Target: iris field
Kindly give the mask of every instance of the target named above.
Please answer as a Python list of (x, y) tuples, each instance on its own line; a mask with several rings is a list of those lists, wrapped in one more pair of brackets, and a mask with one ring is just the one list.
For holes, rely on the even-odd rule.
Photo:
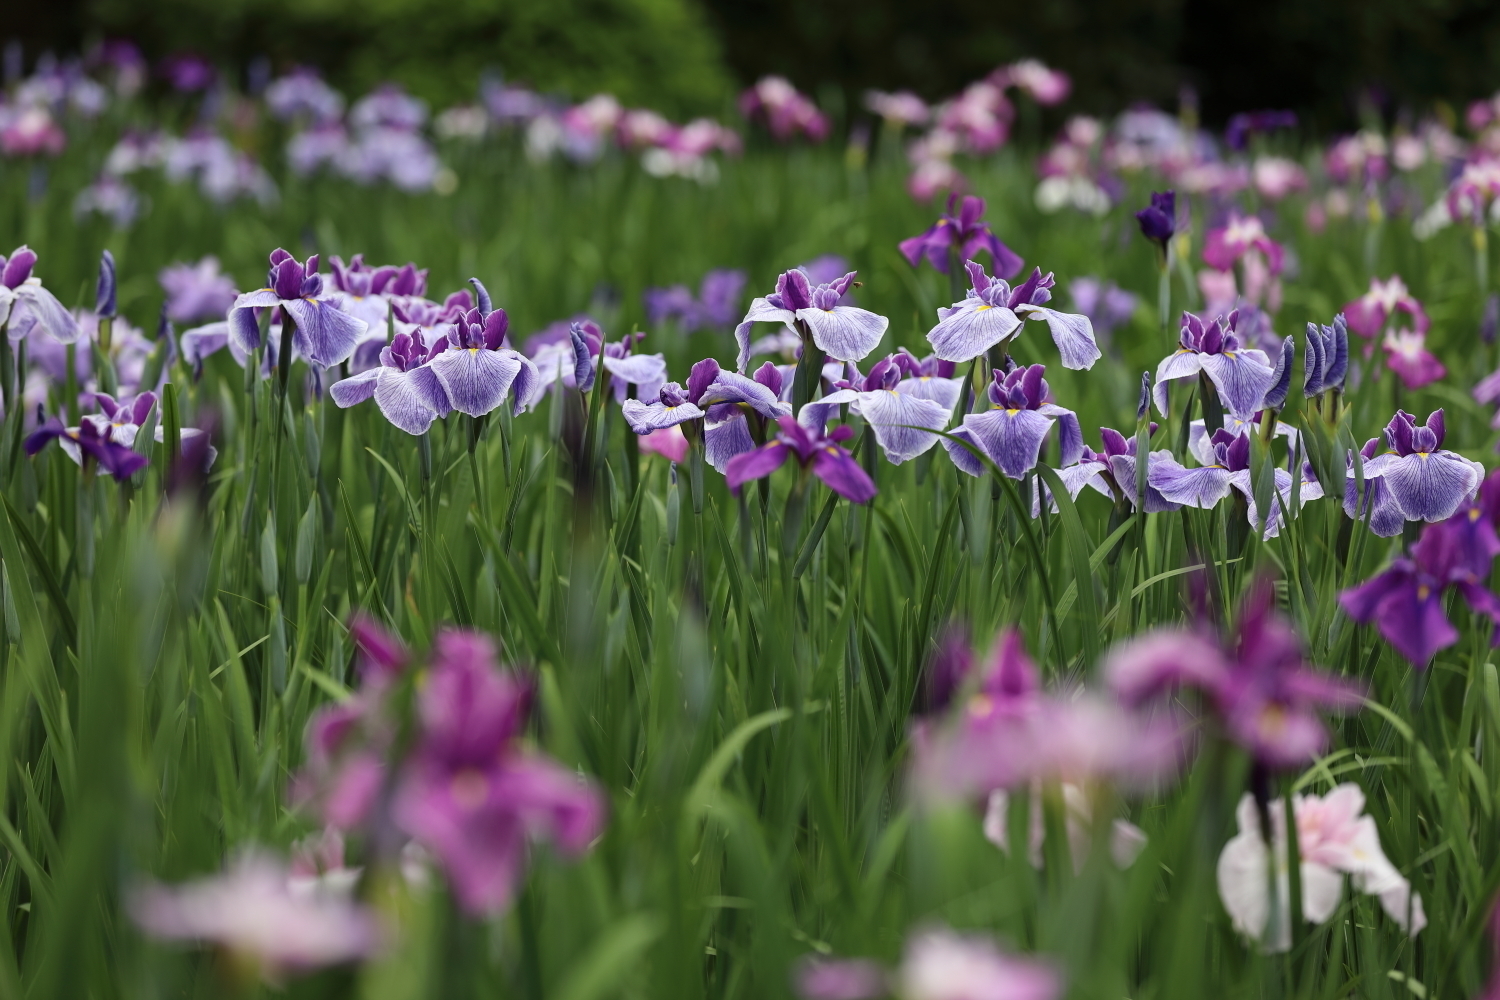
[[(1488, 996), (1500, 862), (1500, 677), (1491, 651), (1500, 492), (1486, 378), (1499, 365), (1490, 295), (1488, 164), (1482, 134), (1458, 160), (1339, 179), (1319, 147), (1261, 134), (1250, 149), (1307, 165), (1312, 190), (1181, 190), (1158, 163), (1113, 172), (1106, 205), (1039, 209), (1035, 150), (1016, 145), (960, 161), (974, 203), (914, 200), (893, 131), (869, 148), (775, 144), (756, 131), (708, 177), (660, 176), (616, 150), (590, 162), (534, 161), (514, 135), (439, 142), (439, 191), (272, 170), (277, 197), (221, 203), (161, 174), (135, 181), (141, 210), (123, 227), (76, 205), (130, 120), (105, 116), (54, 157), (0, 159), (0, 241), (7, 256), (0, 529), (0, 738), (11, 764), (0, 785), (0, 997), (765, 997), (1038, 1000), (1068, 998)], [(747, 274), (727, 320), (664, 318), (644, 294), (731, 267)], [(164, 326), (161, 270), (212, 254), (233, 287), (217, 306)], [(1412, 232), (1441, 203), (1450, 225)]]

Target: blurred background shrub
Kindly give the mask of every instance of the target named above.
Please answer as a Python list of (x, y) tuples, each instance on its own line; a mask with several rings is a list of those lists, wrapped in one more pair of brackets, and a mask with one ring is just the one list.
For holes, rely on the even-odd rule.
[(910, 88), (931, 99), (949, 95), (1004, 61), (1032, 55), (1069, 72), (1076, 83), (1073, 109), (1108, 113), (1135, 99), (1174, 104), (1184, 86), (1192, 88), (1210, 125), (1250, 107), (1292, 107), (1317, 129), (1347, 128), (1369, 113), (1397, 114), (1487, 95), (1500, 87), (1500, 4), (1487, 0), (1055, 0), (1040, 4), (1009, 0), (537, 0), (53, 0), (8, 12), (5, 32), (24, 41), (29, 56), (47, 48), (66, 54), (105, 34), (132, 36), (154, 59), (182, 49), (208, 54), (241, 74), (259, 58), (278, 69), (297, 62), (319, 65), (337, 83), (356, 92), (384, 79), (397, 79), (429, 99), (446, 102), (470, 97), (480, 71), (488, 70), (578, 99), (599, 91), (676, 115), (722, 111), (734, 89), (768, 72), (780, 73), (824, 100), (841, 93), (846, 105), (866, 87)]

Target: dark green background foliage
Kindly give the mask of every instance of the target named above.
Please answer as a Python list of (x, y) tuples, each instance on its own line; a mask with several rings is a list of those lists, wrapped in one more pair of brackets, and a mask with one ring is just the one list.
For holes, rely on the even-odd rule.
[(9, 12), (5, 29), (35, 52), (47, 46), (70, 52), (102, 32), (138, 38), (152, 56), (193, 48), (240, 68), (260, 54), (280, 65), (299, 61), (322, 65), (339, 83), (357, 89), (388, 77), (402, 80), (429, 98), (447, 102), (471, 96), (478, 73), (486, 68), (579, 98), (606, 89), (626, 100), (679, 114), (722, 111), (735, 86), (775, 71), (820, 94), (841, 90), (853, 99), (866, 87), (910, 87), (930, 97), (943, 97), (1007, 60), (1034, 55), (1069, 71), (1078, 86), (1071, 107), (1103, 113), (1140, 99), (1172, 103), (1184, 84), (1196, 89), (1210, 123), (1251, 107), (1295, 107), (1320, 129), (1350, 127), (1365, 105), (1391, 114), (1484, 96), (1500, 88), (1500, 5), (1486, 0), (1265, 0), (1060, 0), (1043, 4), (1006, 0), (816, 0), (297, 0), (55, 0)]

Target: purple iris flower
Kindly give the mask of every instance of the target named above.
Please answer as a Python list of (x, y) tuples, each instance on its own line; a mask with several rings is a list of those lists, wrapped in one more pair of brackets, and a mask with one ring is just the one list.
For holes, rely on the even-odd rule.
[(194, 264), (178, 263), (163, 269), (157, 277), (167, 297), (166, 308), (168, 318), (173, 322), (186, 323), (211, 319), (222, 320), (239, 295), (231, 278), (221, 272), (219, 259), (208, 255)]
[(183, 93), (189, 93), (208, 90), (217, 81), (217, 72), (207, 60), (200, 56), (190, 53), (178, 53), (165, 58), (160, 67), (160, 73), (170, 84), (174, 90)]
[(1175, 191), (1169, 190), (1165, 192), (1153, 192), (1148, 207), (1135, 213), (1142, 234), (1149, 240), (1156, 244), (1165, 252), (1167, 245), (1175, 234), (1177, 224)]
[[(1343, 507), (1347, 516), (1357, 520), (1366, 520), (1371, 531), (1379, 537), (1391, 537), (1402, 532), (1406, 521), (1406, 516), (1379, 475), (1371, 479), (1368, 474), (1369, 465), (1379, 450), (1380, 438), (1370, 438), (1357, 456), (1350, 454), (1348, 458)], [(1357, 492), (1357, 483), (1354, 473), (1354, 464), (1358, 460), (1365, 468), (1364, 494), (1362, 502)]]
[(900, 251), (914, 268), (924, 256), (940, 273), (949, 274), (951, 253), (956, 252), (960, 260), (972, 260), (982, 251), (990, 253), (996, 275), (1009, 279), (1019, 273), (1023, 265), (1022, 258), (1005, 245), (992, 231), (989, 224), (982, 219), (987, 206), (983, 198), (964, 195), (958, 216), (952, 214), (957, 195), (950, 193), (945, 214), (928, 230), (899, 244)]
[(452, 409), (476, 417), (489, 413), (501, 404), (508, 393), (514, 392), (513, 412), (519, 415), (531, 401), (541, 384), (540, 374), (531, 360), (505, 346), (509, 320), (503, 309), (496, 309), (484, 316), (476, 307), (447, 329), (446, 343), (439, 341), (437, 346), (447, 347), (428, 357), (424, 364), (430, 366)]
[(112, 253), (107, 248), (102, 252), (96, 287), (96, 300), (95, 313), (97, 317), (113, 319), (117, 312), (117, 289), (116, 266)]
[(774, 440), (730, 460), (725, 469), (728, 485), (737, 496), (745, 482), (770, 476), (789, 459), (793, 459), (841, 496), (854, 503), (866, 503), (877, 493), (875, 484), (841, 443), (853, 435), (853, 429), (844, 424), (829, 432), (805, 427), (790, 415), (778, 418), (779, 430)]
[(11, 341), (19, 340), (38, 326), (65, 344), (75, 342), (79, 333), (76, 319), (32, 272), (38, 258), (35, 252), (23, 245), (12, 252), (9, 259), (0, 254), (0, 329), (8, 330)]
[(1004, 279), (990, 277), (977, 262), (970, 260), (965, 263), (972, 286), (962, 301), (938, 310), (939, 323), (926, 335), (937, 358), (955, 362), (968, 361), (1017, 336), (1026, 318), (1045, 320), (1059, 350), (1064, 367), (1076, 370), (1089, 369), (1101, 355), (1095, 339), (1092, 324), (1087, 316), (1065, 313), (1047, 307), (1055, 281), (1052, 272), (1044, 276), (1037, 267), (1023, 283), (1012, 288)]
[[(1149, 467), (1148, 484), (1170, 502), (1205, 509), (1213, 508), (1235, 489), (1246, 499), (1249, 524), (1258, 529), (1262, 528), (1261, 517), (1256, 506), (1250, 468), (1251, 442), (1249, 427), (1242, 430), (1218, 429), (1208, 441), (1213, 461), (1201, 468), (1187, 469), (1168, 456)], [(1263, 527), (1264, 538), (1272, 538), (1279, 534), (1282, 511), (1292, 511), (1292, 473), (1278, 467), (1273, 471), (1275, 490), (1280, 502), (1274, 502)], [(1298, 502), (1303, 503), (1323, 496), (1321, 487), (1304, 462)]]
[(100, 467), (120, 481), (125, 480), (149, 463), (147, 457), (129, 447), (113, 440), (109, 429), (102, 429), (96, 421), (84, 421), (78, 428), (66, 428), (58, 418), (50, 419), (25, 439), (24, 446), (28, 455), (35, 455), (52, 440), (66, 440), (76, 445), (82, 457), (96, 461)]
[(807, 273), (799, 269), (785, 272), (779, 275), (775, 293), (755, 299), (735, 332), (739, 348), (737, 367), (742, 373), (747, 368), (751, 355), (749, 333), (754, 322), (778, 322), (793, 328), (802, 327), (809, 333), (814, 344), (829, 357), (843, 361), (859, 361), (873, 351), (883, 338), (889, 322), (887, 318), (857, 307), (838, 304), (854, 283), (857, 272), (851, 271), (831, 282), (814, 284)]
[(1258, 111), (1238, 113), (1232, 116), (1226, 129), (1225, 138), (1229, 148), (1242, 152), (1247, 146), (1249, 137), (1254, 134), (1289, 128), (1295, 128), (1298, 120), (1295, 112), (1290, 110), (1262, 110)]
[(396, 823), (437, 857), (461, 906), (471, 914), (495, 915), (508, 907), (524, 874), (530, 840), (547, 838), (568, 854), (582, 854), (602, 829), (606, 807), (604, 797), (593, 785), (551, 759), (522, 748), (519, 741), (531, 701), (531, 684), (497, 667), (493, 642), (478, 634), (448, 631), (437, 636), (431, 668), (418, 696), (417, 710), (420, 733), (415, 751), (403, 768), (391, 807)]
[(367, 330), (365, 321), (344, 313), (322, 298), (322, 279), (317, 273), (318, 255), (311, 256), (304, 266), (285, 250), (279, 248), (270, 255), (271, 265), (267, 287), (240, 295), (234, 302), (228, 316), (230, 338), (247, 354), (260, 347), (260, 334), (254, 311), (258, 307), (277, 307), (294, 322), (293, 345), (302, 357), (320, 366), (331, 367), (348, 359)]
[(635, 354), (632, 349), (645, 336), (644, 332), (638, 332), (613, 343), (603, 343), (602, 338), (596, 343), (590, 342), (591, 353), (598, 355), (598, 363), (611, 375), (611, 386), (616, 403), (624, 404), (633, 385), (636, 389), (636, 398), (650, 398), (655, 397), (667, 380), (667, 367), (664, 354)]
[[(709, 419), (706, 445), (711, 466), (722, 468), (734, 456), (754, 446), (744, 420), (748, 411), (767, 421), (791, 414), (790, 405), (780, 401), (781, 375), (774, 365), (767, 364), (752, 378), (722, 370), (714, 359), (704, 359), (693, 366), (686, 389), (674, 382), (660, 386), (655, 400), (628, 399), (622, 405), (623, 415), (634, 432), (642, 435), (693, 420)], [(730, 428), (729, 424), (737, 421), (739, 426)]]
[(896, 392), (934, 401), (952, 411), (956, 405), (962, 390), (963, 379), (955, 377), (957, 364), (929, 355), (920, 359), (904, 348), (898, 348), (897, 353), (891, 356), (892, 361), (902, 369), (904, 376), (895, 386)]
[(648, 323), (654, 326), (670, 321), (675, 321), (684, 333), (697, 329), (697, 302), (689, 288), (681, 283), (667, 287), (645, 289), (642, 298)]
[(1311, 322), (1307, 324), (1307, 344), (1304, 362), (1304, 395), (1309, 398), (1329, 390), (1342, 391), (1348, 370), (1348, 329), (1344, 315), (1340, 313), (1334, 317), (1333, 324), (1320, 326)]
[[(1055, 470), (1072, 498), (1076, 498), (1085, 487), (1089, 487), (1117, 502), (1126, 501), (1134, 508), (1143, 507), (1137, 489), (1137, 443), (1134, 437), (1126, 437), (1113, 428), (1100, 427), (1102, 450), (1097, 452), (1084, 444), (1079, 461)], [(1171, 460), (1170, 451), (1154, 451), (1148, 455), (1148, 481), (1144, 506), (1145, 512), (1152, 513), (1179, 509), (1181, 504), (1170, 501), (1150, 484), (1150, 473), (1162, 462)], [(1043, 487), (1039, 482), (1033, 496), (1033, 517), (1038, 515)], [(1151, 423), (1150, 432), (1155, 433), (1158, 425)]]
[(1050, 389), (1044, 378), (1045, 365), (1036, 364), (1007, 371), (996, 369), (987, 393), (993, 407), (985, 412), (965, 415), (962, 426), (942, 443), (957, 467), (970, 475), (979, 476), (984, 472), (983, 463), (959, 441), (972, 445), (988, 458), (1009, 478), (1020, 479), (1038, 465), (1042, 444), (1054, 423), (1058, 424), (1062, 466), (1076, 465), (1083, 453), (1082, 433), (1076, 414), (1051, 402)]
[(878, 361), (867, 376), (843, 380), (837, 390), (817, 401), (821, 405), (846, 404), (869, 424), (887, 459), (897, 465), (923, 454), (939, 441), (938, 435), (918, 428), (940, 431), (947, 426), (953, 407), (913, 393), (899, 391), (905, 373), (914, 365), (910, 355), (894, 354)]
[(446, 340), (437, 340), (425, 351), (419, 340), (406, 333), (398, 333), (390, 344), (381, 350), (380, 365), (330, 385), (329, 394), (340, 408), (347, 408), (373, 397), (383, 413), (392, 424), (409, 434), (418, 435), (425, 433), (434, 420), (452, 411), (449, 398), (430, 361), (445, 351), (449, 345)]
[(667, 382), (658, 390), (658, 399), (648, 404), (636, 399), (626, 400), (623, 412), (633, 432), (639, 435), (647, 434), (683, 423), (689, 420), (702, 419), (706, 413), (690, 400), (677, 382)]
[(1430, 414), (1425, 425), (1418, 425), (1413, 415), (1400, 410), (1386, 427), (1385, 436), (1390, 452), (1368, 459), (1363, 469), (1366, 481), (1378, 479), (1406, 520), (1440, 521), (1453, 515), (1460, 505), (1474, 496), (1484, 474), (1483, 466), (1451, 451), (1442, 450), (1445, 428), (1443, 409), (1437, 409)]
[[(1445, 593), (1450, 587), (1462, 595), (1472, 609), (1500, 625), (1500, 599), (1486, 588), (1493, 558), (1500, 553), (1500, 545), (1485, 507), (1494, 508), (1494, 489), (1490, 488), (1484, 502), (1473, 504), (1450, 519), (1425, 527), (1409, 558), (1397, 558), (1390, 567), (1362, 585), (1340, 593), (1340, 605), (1356, 622), (1376, 624), (1382, 636), (1417, 669), (1425, 668), (1436, 652), (1454, 644), (1460, 638), (1442, 606)], [(1500, 643), (1500, 629), (1494, 631), (1492, 644)]]
[(332, 270), (324, 298), (339, 309), (364, 321), (370, 327), (367, 336), (384, 341), (388, 313), (395, 298), (423, 297), (426, 292), (428, 271), (410, 262), (399, 268), (393, 265), (375, 267), (365, 263), (362, 254), (356, 254), (347, 265), (336, 255), (329, 260)]
[(1268, 579), (1258, 581), (1240, 608), (1234, 634), (1220, 637), (1201, 623), (1196, 629), (1158, 629), (1112, 650), (1103, 667), (1104, 677), (1116, 696), (1128, 704), (1139, 704), (1160, 692), (1180, 687), (1193, 687), (1205, 692), (1227, 735), (1265, 765), (1276, 768), (1297, 768), (1325, 752), (1331, 736), (1319, 713), (1324, 710), (1345, 711), (1358, 708), (1363, 703), (1363, 689), (1355, 683), (1315, 669), (1306, 662), (1303, 646), (1290, 624), (1274, 607), (1274, 590)]
[(737, 269), (714, 269), (704, 275), (697, 298), (685, 285), (679, 284), (664, 288), (649, 288), (642, 294), (648, 322), (655, 325), (674, 320), (683, 333), (690, 333), (702, 328), (721, 328), (731, 325), (738, 315), (743, 293), (748, 277), (745, 271)]
[(1068, 290), (1076, 311), (1088, 318), (1097, 337), (1107, 338), (1112, 332), (1130, 321), (1138, 307), (1139, 299), (1135, 294), (1119, 287), (1113, 282), (1085, 276), (1070, 281)]
[(1222, 316), (1206, 324), (1197, 316), (1184, 311), (1179, 350), (1161, 361), (1155, 376), (1154, 398), (1160, 411), (1167, 414), (1167, 381), (1192, 377), (1202, 372), (1208, 375), (1229, 413), (1242, 418), (1263, 407), (1266, 395), (1278, 381), (1278, 375), (1264, 351), (1251, 348), (1242, 348), (1236, 330), (1239, 312), (1234, 310), (1226, 318)]

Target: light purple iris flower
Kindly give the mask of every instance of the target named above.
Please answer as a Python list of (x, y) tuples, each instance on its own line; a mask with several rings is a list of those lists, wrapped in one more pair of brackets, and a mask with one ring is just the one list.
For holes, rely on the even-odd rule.
[[(1351, 518), (1367, 522), (1371, 531), (1379, 537), (1391, 537), (1402, 532), (1406, 521), (1405, 515), (1380, 476), (1370, 477), (1368, 471), (1371, 460), (1375, 458), (1379, 449), (1380, 438), (1370, 438), (1357, 456), (1351, 453), (1348, 457), (1343, 504), (1345, 514)], [(1358, 483), (1354, 474), (1354, 464), (1357, 460), (1365, 468), (1364, 493), (1362, 502), (1357, 491)]]
[(838, 304), (854, 283), (857, 272), (851, 271), (835, 281), (814, 285), (805, 271), (792, 270), (779, 275), (775, 292), (765, 297), (755, 299), (735, 332), (739, 348), (737, 367), (742, 373), (747, 368), (751, 354), (749, 333), (754, 322), (778, 322), (794, 328), (799, 322), (810, 334), (814, 344), (830, 358), (845, 361), (859, 361), (873, 351), (883, 338), (889, 322), (887, 318), (860, 308)]
[[(1135, 509), (1142, 506), (1137, 489), (1137, 443), (1134, 437), (1127, 438), (1114, 428), (1100, 427), (1102, 450), (1097, 452), (1085, 445), (1076, 464), (1064, 466), (1055, 471), (1072, 497), (1076, 498), (1085, 487), (1091, 488), (1117, 502), (1126, 501)], [(1150, 473), (1164, 461), (1172, 460), (1170, 451), (1152, 451), (1148, 458), (1148, 479), (1144, 509), (1148, 513), (1177, 510), (1181, 504), (1170, 501), (1150, 484)], [(1033, 495), (1033, 517), (1038, 515), (1044, 486), (1037, 482)], [(1151, 423), (1150, 430), (1153, 435), (1158, 425)], [(1057, 510), (1054, 501), (1051, 509)]]
[(1059, 350), (1064, 367), (1076, 370), (1089, 369), (1101, 355), (1088, 316), (1065, 313), (1047, 307), (1055, 281), (1051, 272), (1044, 276), (1037, 267), (1023, 283), (1013, 288), (1003, 279), (989, 277), (980, 264), (970, 259), (965, 265), (972, 285), (963, 301), (938, 310), (939, 323), (926, 335), (938, 358), (955, 362), (968, 361), (1018, 336), (1025, 318), (1045, 320)]
[[(1454, 644), (1460, 638), (1443, 607), (1446, 590), (1455, 589), (1474, 610), (1500, 625), (1500, 599), (1486, 587), (1493, 559), (1500, 551), (1493, 523), (1495, 513), (1500, 504), (1500, 480), (1492, 473), (1477, 501), (1447, 520), (1425, 527), (1409, 558), (1398, 558), (1391, 566), (1362, 585), (1340, 593), (1340, 605), (1354, 621), (1376, 624), (1382, 636), (1416, 668), (1424, 669), (1436, 652)], [(1492, 645), (1500, 640), (1500, 627), (1493, 632)]]
[[(1005, 371), (996, 368), (988, 393), (992, 406), (985, 412), (965, 415), (962, 426), (950, 436), (975, 446), (1009, 478), (1020, 479), (1033, 469), (1039, 461), (1041, 448), (1054, 423), (1058, 424), (1062, 466), (1071, 466), (1078, 462), (1083, 452), (1082, 432), (1076, 414), (1051, 402), (1050, 389), (1044, 378), (1045, 366), (1039, 364)], [(957, 467), (970, 475), (979, 476), (984, 472), (983, 462), (956, 440), (945, 439), (943, 444)]]
[(1228, 736), (1269, 767), (1296, 768), (1325, 752), (1330, 734), (1319, 713), (1323, 710), (1346, 711), (1360, 707), (1364, 689), (1356, 683), (1318, 671), (1305, 662), (1303, 645), (1287, 620), (1274, 609), (1274, 591), (1269, 580), (1258, 580), (1240, 609), (1234, 634), (1220, 638), (1201, 623), (1196, 629), (1164, 628), (1145, 634), (1112, 650), (1101, 669), (1110, 688), (1125, 704), (1139, 704), (1159, 693), (1181, 687), (1194, 687), (1206, 693)]
[(317, 124), (337, 121), (342, 115), (345, 103), (343, 96), (324, 81), (315, 69), (297, 66), (289, 73), (273, 81), (266, 87), (264, 98), (268, 109), (275, 118), (282, 121), (301, 119)]
[(545, 838), (570, 855), (585, 852), (603, 827), (606, 806), (603, 793), (573, 771), (540, 754), (524, 750), (519, 743), (531, 700), (531, 684), (497, 667), (493, 642), (475, 633), (447, 631), (438, 635), (428, 678), (418, 694), (419, 739), (413, 755), (404, 768), (391, 806), (396, 823), (436, 856), (460, 904), (468, 913), (490, 915), (502, 912), (510, 905), (524, 872), (530, 840)]
[(0, 254), (0, 329), (6, 329), (12, 342), (19, 340), (36, 328), (44, 330), (63, 343), (73, 343), (78, 337), (78, 327), (75, 318), (32, 272), (38, 258), (35, 252), (23, 245), (12, 252), (8, 259)]
[(366, 332), (367, 323), (343, 312), (322, 298), (323, 284), (317, 272), (318, 256), (314, 255), (302, 265), (285, 250), (279, 248), (270, 255), (271, 264), (267, 287), (240, 295), (229, 311), (229, 336), (246, 355), (260, 347), (260, 333), (253, 310), (258, 307), (277, 307), (294, 322), (293, 345), (302, 357), (317, 365), (331, 367), (348, 359)]
[(846, 404), (869, 424), (887, 459), (897, 465), (923, 454), (939, 441), (938, 435), (918, 428), (939, 431), (946, 427), (952, 413), (952, 407), (910, 392), (903, 393), (899, 389), (906, 371), (917, 366), (909, 354), (893, 354), (877, 362), (867, 376), (841, 381), (839, 389), (817, 401), (821, 405)]
[[(765, 421), (791, 414), (791, 406), (778, 399), (781, 382), (780, 372), (767, 363), (753, 378), (722, 370), (714, 359), (704, 359), (693, 366), (686, 389), (674, 382), (662, 385), (655, 400), (628, 399), (622, 405), (623, 415), (634, 432), (642, 435), (693, 420), (710, 419), (705, 442), (711, 466), (722, 469), (733, 456), (754, 447), (744, 421), (748, 411)], [(738, 422), (738, 427), (728, 427), (733, 422)]]
[[(1279, 468), (1273, 470), (1275, 493), (1271, 510), (1264, 524), (1256, 505), (1250, 468), (1251, 440), (1249, 431), (1237, 432), (1221, 428), (1208, 439), (1212, 462), (1200, 468), (1187, 469), (1170, 456), (1151, 464), (1148, 483), (1170, 502), (1205, 509), (1213, 508), (1234, 490), (1243, 496), (1247, 504), (1247, 516), (1251, 526), (1262, 530), (1265, 538), (1276, 537), (1279, 533), (1283, 511), (1292, 511), (1292, 473)], [(1303, 472), (1298, 504), (1322, 497), (1323, 490), (1304, 462)]]
[(194, 264), (178, 263), (163, 269), (157, 277), (167, 297), (166, 308), (167, 318), (176, 323), (200, 322), (207, 319), (220, 320), (225, 316), (239, 295), (231, 278), (221, 272), (219, 259), (208, 255)]
[(1159, 411), (1167, 415), (1167, 381), (1192, 377), (1202, 372), (1208, 375), (1229, 413), (1242, 418), (1262, 408), (1268, 391), (1278, 384), (1278, 373), (1262, 350), (1241, 347), (1236, 331), (1239, 313), (1233, 310), (1226, 318), (1221, 316), (1207, 323), (1191, 313), (1184, 313), (1178, 351), (1161, 361), (1155, 376), (1154, 398)]
[(447, 341), (435, 340), (431, 348), (424, 350), (419, 341), (405, 333), (398, 333), (390, 344), (381, 350), (380, 365), (330, 385), (329, 394), (339, 407), (346, 408), (373, 397), (384, 415), (394, 426), (414, 436), (425, 433), (435, 419), (447, 415), (452, 409), (446, 391), (429, 362), (447, 349)]
[(1121, 288), (1113, 282), (1093, 277), (1084, 276), (1073, 279), (1069, 284), (1068, 290), (1076, 311), (1088, 318), (1097, 337), (1107, 338), (1114, 330), (1129, 322), (1135, 313), (1140, 301), (1137, 295)]
[(481, 416), (497, 408), (509, 393), (514, 394), (513, 413), (520, 414), (541, 388), (540, 374), (531, 360), (505, 346), (509, 318), (503, 309), (496, 309), (484, 315), (474, 308), (447, 329), (445, 349), (431, 355), (425, 363), (431, 367), (452, 409), (471, 416)]
[(341, 310), (364, 321), (368, 326), (367, 337), (384, 341), (388, 317), (393, 299), (425, 296), (427, 284), (427, 270), (417, 268), (413, 262), (398, 268), (392, 264), (376, 267), (364, 263), (363, 254), (356, 254), (347, 265), (337, 255), (331, 258), (331, 286), (325, 289), (324, 298)]
[(1484, 474), (1483, 466), (1442, 447), (1445, 434), (1444, 410), (1438, 409), (1430, 414), (1425, 425), (1417, 425), (1414, 415), (1399, 410), (1385, 429), (1385, 439), (1391, 451), (1368, 460), (1363, 468), (1366, 481), (1380, 479), (1384, 490), (1399, 508), (1405, 520), (1435, 522), (1449, 517), (1466, 501), (1473, 497)]
[(739, 269), (714, 269), (704, 275), (696, 299), (685, 285), (647, 289), (642, 295), (649, 323), (655, 325), (674, 319), (683, 334), (706, 328), (713, 329), (730, 326), (738, 315), (744, 288), (748, 279), (747, 273)]
[(982, 251), (989, 253), (996, 275), (1009, 279), (1019, 273), (1023, 265), (1022, 259), (995, 236), (988, 223), (983, 220), (986, 207), (984, 199), (974, 196), (964, 196), (957, 216), (953, 215), (953, 207), (958, 198), (958, 194), (950, 194), (945, 214), (928, 230), (899, 243), (899, 250), (913, 267), (917, 267), (924, 256), (938, 272), (948, 274), (950, 267), (950, 257), (955, 251), (959, 260), (972, 260)]
[(789, 459), (793, 459), (840, 495), (854, 503), (866, 503), (878, 492), (874, 483), (841, 443), (853, 435), (853, 428), (843, 425), (828, 433), (806, 427), (789, 415), (778, 418), (779, 430), (774, 439), (751, 451), (736, 456), (728, 462), (725, 471), (729, 487), (737, 496), (745, 483), (771, 475)]
[(952, 411), (956, 405), (962, 390), (963, 378), (955, 378), (956, 366), (954, 362), (942, 360), (932, 354), (920, 359), (904, 348), (898, 348), (897, 353), (892, 356), (893, 362), (902, 368), (905, 376), (894, 386), (897, 392), (936, 402)]

